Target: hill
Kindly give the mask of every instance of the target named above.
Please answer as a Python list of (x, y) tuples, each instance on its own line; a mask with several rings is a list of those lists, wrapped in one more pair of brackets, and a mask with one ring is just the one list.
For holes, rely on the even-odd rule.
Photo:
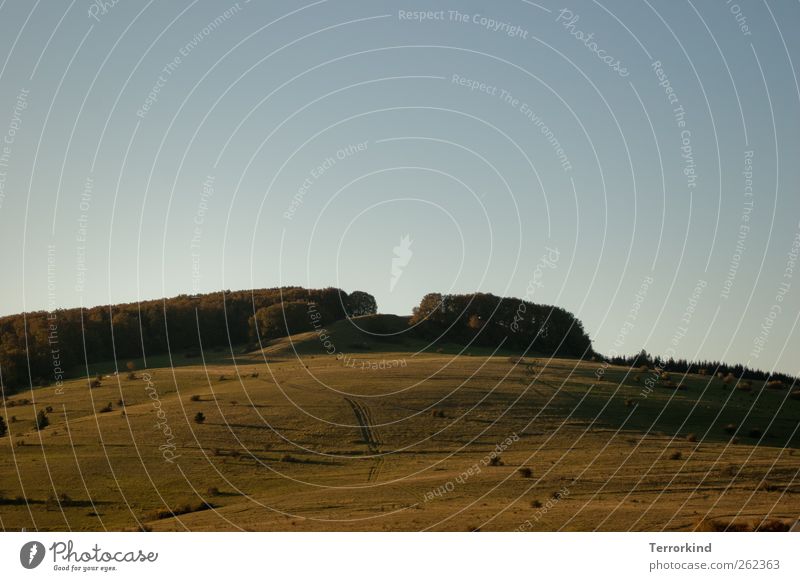
[[(368, 316), (338, 321), (322, 329), (335, 350), (331, 353), (319, 329), (266, 342), (264, 347), (246, 351), (246, 345), (150, 357), (130, 374), (107, 375), (115, 362), (99, 362), (89, 369), (97, 387), (89, 388), (86, 377), (5, 397), (3, 407), (10, 434), (0, 439), (0, 515), (4, 530), (593, 530), (690, 530), (701, 528), (788, 526), (800, 511), (796, 456), (800, 405), (789, 390), (731, 383), (714, 375), (659, 375), (651, 389), (646, 378), (658, 371), (564, 357), (524, 357), (495, 354), (490, 346), (465, 350), (462, 345), (431, 345), (423, 338), (392, 335), (409, 323), (404, 317)], [(50, 424), (36, 431), (36, 415), (42, 411)]]

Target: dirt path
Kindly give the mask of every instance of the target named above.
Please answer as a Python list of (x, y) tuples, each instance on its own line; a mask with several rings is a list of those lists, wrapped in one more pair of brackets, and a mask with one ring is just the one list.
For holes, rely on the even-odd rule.
[(370, 452), (375, 455), (373, 464), (368, 474), (367, 480), (372, 481), (376, 480), (384, 462), (380, 447), (382, 443), (376, 430), (373, 426), (374, 422), (371, 417), (371, 413), (368, 407), (353, 399), (345, 398), (345, 399), (352, 409), (358, 423), (362, 438), (367, 447)]

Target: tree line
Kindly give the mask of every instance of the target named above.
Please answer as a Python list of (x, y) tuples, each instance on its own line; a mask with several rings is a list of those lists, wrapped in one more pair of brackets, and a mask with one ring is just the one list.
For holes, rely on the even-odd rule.
[(569, 312), (559, 307), (536, 304), (517, 298), (504, 298), (485, 293), (461, 294), (430, 293), (424, 296), (414, 311), (410, 322), (420, 334), (431, 340), (439, 338), (444, 341), (494, 347), (501, 346), (506, 349), (578, 357), (585, 357), (594, 355), (591, 342), (580, 321)]
[(728, 364), (718, 361), (707, 360), (691, 361), (681, 358), (677, 359), (673, 358), (663, 359), (649, 354), (645, 349), (636, 354), (628, 356), (618, 356), (607, 359), (612, 364), (634, 368), (639, 368), (645, 366), (663, 371), (674, 373), (690, 373), (694, 374), (731, 376), (736, 379), (769, 382), (781, 382), (786, 385), (792, 385), (797, 382), (797, 378), (783, 373), (771, 372), (750, 368), (741, 364)]
[(258, 342), (313, 328), (307, 316), (298, 318), (312, 302), (328, 321), (374, 313), (378, 310), (374, 297), (361, 291), (347, 293), (337, 288), (309, 289), (298, 287), (284, 287), (246, 291), (226, 291), (126, 304), (32, 312), (0, 318), (0, 385), (7, 394), (29, 387), (57, 384), (71, 376), (84, 375), (86, 366), (95, 363), (115, 360), (124, 361), (175, 351), (199, 352), (204, 349), (230, 345), (248, 344), (254, 347)]

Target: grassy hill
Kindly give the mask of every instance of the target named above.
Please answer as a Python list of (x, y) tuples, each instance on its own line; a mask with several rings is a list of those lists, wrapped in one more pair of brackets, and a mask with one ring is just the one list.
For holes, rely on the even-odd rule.
[[(797, 450), (800, 403), (785, 389), (737, 389), (716, 377), (697, 375), (660, 377), (651, 392), (644, 384), (648, 373), (610, 365), (598, 380), (599, 362), (528, 357), (522, 360), (486, 349), (433, 344), (395, 334), (409, 323), (403, 317), (373, 316), (331, 324), (324, 333), (315, 331), (272, 341), (261, 350), (244, 353), (242, 346), (188, 355), (180, 352), (139, 361), (133, 378), (115, 371), (114, 362), (91, 365), (85, 378), (66, 382), (61, 393), (49, 386), (7, 397), (0, 412), (7, 420), (10, 434), (0, 439), (0, 525), (3, 530), (541, 530), (687, 530), (732, 525), (751, 527), (768, 519), (792, 523), (800, 512)], [(48, 409), (49, 427), (35, 430), (36, 411)], [(103, 374), (99, 387), (89, 387), (97, 372)]]

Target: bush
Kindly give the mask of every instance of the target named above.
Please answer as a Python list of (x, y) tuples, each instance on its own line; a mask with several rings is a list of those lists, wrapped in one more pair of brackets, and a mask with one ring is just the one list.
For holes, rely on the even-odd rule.
[(682, 459), (682, 453), (679, 451), (675, 451), (669, 456), (670, 460), (678, 460)]
[(522, 467), (518, 469), (519, 474), (524, 478), (531, 478), (533, 474), (533, 472), (531, 468), (527, 467)]
[(686, 440), (689, 442), (693, 442), (691, 443), (697, 442), (697, 436), (693, 433), (691, 433), (686, 436)]
[(45, 410), (46, 410), (47, 413), (52, 413), (53, 411), (53, 407), (51, 406), (46, 406)]
[(445, 414), (443, 410), (434, 409), (433, 411), (432, 409), (432, 417), (437, 418), (446, 418)]
[(195, 423), (199, 424), (203, 424), (204, 423), (206, 419), (205, 415), (201, 412), (199, 412), (195, 415), (194, 419)]
[(3, 417), (1, 415), (0, 417), (0, 437), (4, 437), (7, 433), (7, 426), (5, 421)]
[(201, 401), (199, 395), (193, 395), (190, 397), (190, 401), (194, 402), (198, 402)]
[(281, 456), (280, 461), (282, 462), (289, 463), (293, 463), (298, 461), (297, 459), (289, 454), (285, 454)]
[(97, 379), (95, 379), (90, 382), (90, 387), (93, 388), (97, 388), (101, 387), (101, 381)]
[(40, 431), (46, 428), (50, 423), (45, 410), (39, 410), (36, 416), (35, 423), (35, 428)]
[(492, 466), (502, 466), (503, 464), (502, 460), (500, 456), (494, 456), (490, 458), (489, 465)]
[(541, 508), (543, 505), (541, 501), (537, 500), (533, 500), (532, 502), (531, 500), (531, 507), (534, 508)]
[(112, 411), (113, 407), (112, 403), (110, 401), (106, 406), (102, 407), (99, 411), (101, 413), (107, 413)]

